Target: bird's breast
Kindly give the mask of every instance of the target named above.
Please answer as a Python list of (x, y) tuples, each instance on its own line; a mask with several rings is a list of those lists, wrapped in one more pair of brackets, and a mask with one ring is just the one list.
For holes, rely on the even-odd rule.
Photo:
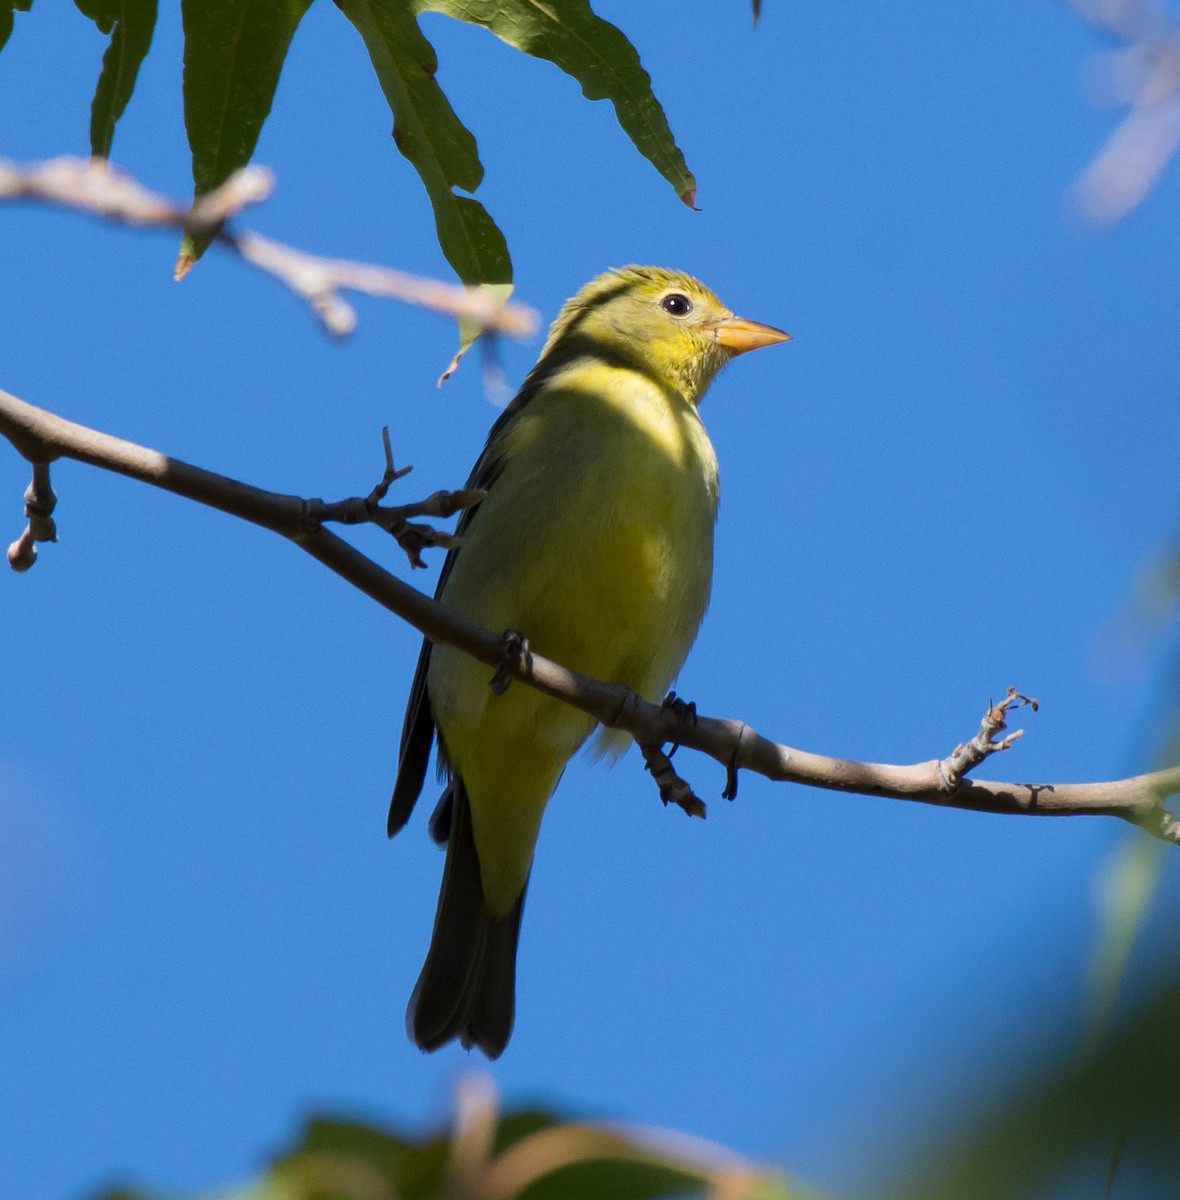
[(624, 684), (644, 694), (664, 689), (687, 653), (707, 604), (712, 568), (712, 542), (718, 491), (716, 457), (692, 405), (639, 373), (600, 363), (569, 370), (540, 390), (500, 434), (497, 475), (469, 525), (442, 599), (488, 627), (520, 629), (538, 652), (586, 674)]

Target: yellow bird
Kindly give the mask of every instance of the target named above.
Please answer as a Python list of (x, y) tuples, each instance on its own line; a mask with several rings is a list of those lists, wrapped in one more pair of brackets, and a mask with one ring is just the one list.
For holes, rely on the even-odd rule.
[[(660, 268), (631, 266), (600, 275), (565, 304), (520, 392), (494, 424), (468, 484), (487, 494), (460, 522), (461, 547), (447, 556), (436, 595), (442, 602), (491, 630), (519, 630), (530, 649), (567, 667), (659, 701), (680, 669), (709, 601), (719, 474), (714, 450), (698, 414), (699, 402), (719, 369), (737, 354), (788, 339), (783, 331), (735, 316), (713, 292), (688, 275)], [(524, 899), (543, 812), (570, 758), (594, 730), (593, 718), (519, 683), (495, 695), (487, 666), (452, 647), (424, 642), (409, 698), (388, 822), (390, 837), (405, 824), (422, 787), (435, 732), (447, 785), (429, 827), (447, 853), (430, 950), (406, 1012), (409, 1037), (424, 1050), (435, 1050), (455, 1038), (495, 1059), (505, 1049), (514, 1021), (515, 961)], [(627, 737), (603, 731), (604, 750), (622, 750)]]

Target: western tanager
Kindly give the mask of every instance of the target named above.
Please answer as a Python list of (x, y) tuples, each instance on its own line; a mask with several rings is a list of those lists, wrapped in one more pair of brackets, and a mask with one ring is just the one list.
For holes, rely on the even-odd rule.
[[(737, 317), (708, 289), (689, 275), (659, 268), (634, 266), (607, 272), (587, 285), (562, 307), (536, 364), (513, 401), (495, 422), (468, 484), (488, 494), (460, 523), (461, 547), (447, 556), (436, 595), (445, 603), (491, 630), (519, 630), (534, 651), (589, 676), (617, 683), (657, 702), (674, 679), (697, 633), (709, 597), (719, 478), (715, 454), (696, 408), (717, 371), (739, 353), (788, 339), (782, 331)], [(448, 847), (431, 946), (406, 1014), (409, 1036), (426, 1051), (457, 1038), (495, 1058), (504, 1050), (513, 1026), (516, 952), (523, 905), (542, 814), (571, 756), (594, 730), (591, 717), (519, 683), (494, 695), (488, 667), (455, 648), (425, 642), (410, 693), (387, 829), (391, 836), (404, 825), (421, 789), (435, 732), (447, 784), (430, 829)]]

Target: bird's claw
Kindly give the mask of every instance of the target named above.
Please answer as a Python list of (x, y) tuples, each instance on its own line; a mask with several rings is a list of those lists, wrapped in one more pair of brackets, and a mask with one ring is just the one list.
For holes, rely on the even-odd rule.
[(489, 684), (491, 691), (498, 696), (504, 694), (512, 680), (513, 668), (531, 670), (532, 657), (527, 638), (519, 631), (508, 629), (501, 636), (502, 652), (496, 671)]
[(680, 745), (684, 732), (696, 724), (697, 720), (697, 707), (695, 702), (686, 701), (678, 697), (674, 691), (670, 691), (663, 700), (661, 708), (672, 712), (676, 719), (676, 735), (672, 740), (671, 745), (667, 752), (669, 758), (673, 756)]
[(657, 745), (641, 744), (640, 749), (645, 761), (645, 767), (652, 775), (657, 784), (661, 801), (666, 806), (673, 802), (691, 817), (705, 818), (706, 806), (692, 790), (690, 785), (677, 774), (668, 755)]

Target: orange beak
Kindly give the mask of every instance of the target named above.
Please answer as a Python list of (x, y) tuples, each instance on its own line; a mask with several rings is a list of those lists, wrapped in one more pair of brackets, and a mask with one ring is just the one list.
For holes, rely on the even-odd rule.
[(771, 326), (736, 316), (732, 316), (722, 320), (706, 324), (702, 328), (713, 332), (717, 343), (736, 354), (790, 340), (791, 335)]

